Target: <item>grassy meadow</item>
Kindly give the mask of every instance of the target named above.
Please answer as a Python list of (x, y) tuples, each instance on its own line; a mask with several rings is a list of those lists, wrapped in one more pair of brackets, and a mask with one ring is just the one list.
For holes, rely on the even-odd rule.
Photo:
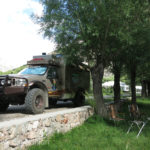
[[(125, 113), (126, 119), (125, 121), (122, 121), (118, 123), (115, 123), (109, 120), (105, 120), (96, 115), (95, 115), (87, 120), (83, 125), (76, 128), (64, 134), (60, 133), (56, 133), (51, 137), (47, 137), (43, 142), (39, 144), (39, 143), (28, 148), (28, 150), (149, 150), (150, 148), (150, 122), (147, 124), (138, 139), (136, 137), (138, 131), (137, 127), (134, 127), (129, 134), (126, 134), (127, 131), (129, 126), (128, 115), (127, 107), (130, 102), (126, 102), (123, 107), (123, 112)], [(150, 116), (150, 99), (138, 99), (138, 104), (141, 111), (142, 112), (143, 112), (148, 116)]]

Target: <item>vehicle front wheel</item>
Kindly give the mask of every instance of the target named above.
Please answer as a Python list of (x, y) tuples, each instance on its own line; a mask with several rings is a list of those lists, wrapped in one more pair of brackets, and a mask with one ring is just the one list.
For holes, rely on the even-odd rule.
[(9, 106), (9, 102), (8, 99), (2, 96), (0, 99), (0, 112), (5, 112)]
[(45, 106), (45, 96), (44, 91), (38, 88), (33, 88), (35, 89), (31, 89), (28, 93), (25, 98), (25, 106), (27, 113), (31, 113), (36, 114), (43, 113)]

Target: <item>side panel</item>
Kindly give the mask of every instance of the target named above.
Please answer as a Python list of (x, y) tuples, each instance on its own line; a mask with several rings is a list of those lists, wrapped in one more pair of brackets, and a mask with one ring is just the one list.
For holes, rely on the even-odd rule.
[(89, 90), (90, 84), (90, 73), (88, 71), (75, 67), (71, 66), (67, 66), (66, 69), (66, 86), (69, 91), (75, 92), (79, 89)]

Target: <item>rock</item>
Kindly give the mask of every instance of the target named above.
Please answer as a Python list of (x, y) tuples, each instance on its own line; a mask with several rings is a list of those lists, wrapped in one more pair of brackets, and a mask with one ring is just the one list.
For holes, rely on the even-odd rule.
[(36, 143), (42, 140), (44, 138), (43, 137), (51, 135), (56, 132), (66, 132), (77, 126), (82, 124), (89, 116), (93, 114), (93, 110), (91, 109), (81, 109), (81, 111), (65, 113), (62, 113), (54, 115), (50, 115), (46, 118), (47, 117), (41, 117), (36, 120), (35, 118), (30, 120), (26, 121), (23, 120), (23, 123), (20, 122), (19, 124), (8, 127), (4, 127), (0, 129), (0, 150), (9, 150), (24, 149), (25, 146), (30, 145), (34, 143)]
[(0, 150), (3, 150), (4, 148), (4, 146), (1, 142), (0, 144)]
[[(9, 146), (10, 142), (8, 141), (5, 141), (5, 143), (3, 143), (4, 145), (3, 144), (4, 150), (9, 149)], [(3, 150), (3, 149), (2, 148), (2, 150)]]
[(39, 123), (38, 121), (35, 121), (33, 124), (32, 128), (35, 129), (38, 127)]
[(56, 117), (56, 121), (59, 122), (61, 122), (62, 117), (60, 116), (62, 115), (57, 115)]
[(61, 119), (61, 123), (66, 124), (68, 123), (68, 119), (66, 118), (62, 120)]
[(11, 128), (9, 131), (9, 139), (13, 139), (16, 135), (17, 133), (16, 128)]
[(0, 142), (4, 141), (5, 140), (5, 136), (4, 133), (0, 132)]
[(49, 119), (47, 119), (44, 123), (45, 128), (46, 127), (50, 127), (51, 123)]
[(10, 147), (14, 148), (18, 146), (18, 144), (13, 142), (12, 140), (9, 144)]
[(36, 137), (35, 133), (36, 135), (36, 133), (31, 131), (31, 132), (28, 133), (27, 138), (29, 140), (35, 139)]
[(32, 129), (32, 124), (30, 123), (31, 124), (27, 125), (26, 129), (27, 127), (27, 131), (31, 131)]

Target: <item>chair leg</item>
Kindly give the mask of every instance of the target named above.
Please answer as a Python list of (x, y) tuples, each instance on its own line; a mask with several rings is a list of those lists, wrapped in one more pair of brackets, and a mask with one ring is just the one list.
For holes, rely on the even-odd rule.
[(129, 133), (134, 123), (132, 121), (132, 123), (129, 128), (127, 132), (127, 135)]
[(138, 138), (140, 134), (142, 131), (142, 130), (146, 124), (144, 121), (143, 124), (138, 133), (136, 137)]

